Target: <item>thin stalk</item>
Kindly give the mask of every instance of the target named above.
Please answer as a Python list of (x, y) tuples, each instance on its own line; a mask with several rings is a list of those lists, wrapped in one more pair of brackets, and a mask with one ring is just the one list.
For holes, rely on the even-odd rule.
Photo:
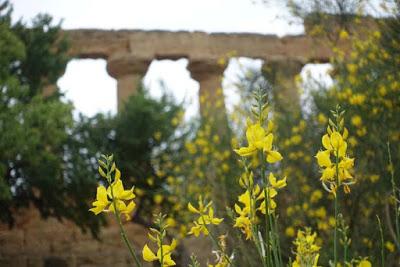
[(126, 245), (129, 251), (135, 262), (137, 267), (142, 267), (142, 265), (137, 257), (135, 249), (134, 249), (126, 235), (126, 233), (123, 227), (120, 216), (120, 213), (117, 207), (116, 202), (114, 196), (113, 187), (111, 184), (111, 179), (107, 179), (109, 183), (111, 189), (111, 193), (113, 205), (115, 213), (115, 216), (119, 226), (120, 232), (120, 234)]
[(256, 237), (258, 232), (256, 228), (255, 230), (253, 226), (252, 228), (252, 237), (253, 235), (255, 245), (258, 253), (262, 261), (263, 265), (263, 266), (268, 267), (268, 263), (266, 261), (261, 249), (260, 244), (257, 238)]
[(271, 238), (271, 246), (273, 254), (275, 261), (274, 267), (275, 266), (280, 266), (279, 263), (279, 259), (277, 249), (276, 239), (276, 234), (274, 230), (274, 226), (272, 220), (272, 216), (270, 215), (268, 215), (270, 227), (271, 229), (270, 234)]
[(384, 240), (382, 227), (380, 219), (378, 215), (376, 215), (378, 223), (380, 233), (381, 249), (381, 266), (384, 267), (385, 267), (385, 263), (384, 250)]
[(164, 266), (163, 261), (164, 261), (163, 252), (163, 234), (161, 231), (160, 238), (160, 262), (161, 266)]
[(335, 162), (336, 168), (336, 186), (335, 191), (336, 189), (335, 196), (334, 208), (335, 210), (335, 220), (334, 239), (334, 266), (336, 267), (337, 265), (337, 236), (338, 216), (338, 200), (340, 191), (339, 188), (339, 151), (337, 148), (336, 153), (336, 164)]
[(264, 154), (261, 150), (260, 154), (261, 162), (261, 178), (264, 183), (264, 198), (265, 212), (266, 212), (264, 217), (265, 221), (265, 228), (266, 248), (266, 253), (265, 258), (270, 259), (270, 249), (269, 247), (270, 243), (269, 226), (270, 228), (269, 221), (269, 204), (268, 202), (269, 198), (269, 194), (267, 188), (267, 180), (265, 174), (265, 164), (264, 166), (265, 159)]
[[(258, 233), (258, 231), (253, 224), (251, 226), (252, 234), (257, 251), (262, 261), (263, 265), (263, 266), (268, 267), (268, 265), (262, 252), (262, 250), (259, 243), (257, 238), (256, 237)], [(253, 190), (254, 188), (249, 184), (247, 187), (248, 192), (249, 190), (250, 198), (250, 218), (252, 221), (254, 217), (255, 219), (255, 204)]]
[(281, 252), (280, 242), (278, 228), (277, 218), (274, 213), (273, 216), (274, 226), (274, 230), (276, 234), (276, 239), (278, 254), (279, 262), (280, 266), (283, 266), (283, 264)]
[[(394, 172), (392, 160), (390, 147), (390, 143), (388, 142), (387, 141), (387, 146), (389, 161), (391, 178), (392, 192), (394, 198), (396, 198), (396, 186), (394, 178)], [(398, 205), (397, 201), (395, 199), (394, 203), (395, 213), (395, 227), (397, 244), (400, 238), (400, 234), (399, 219), (400, 217)]]

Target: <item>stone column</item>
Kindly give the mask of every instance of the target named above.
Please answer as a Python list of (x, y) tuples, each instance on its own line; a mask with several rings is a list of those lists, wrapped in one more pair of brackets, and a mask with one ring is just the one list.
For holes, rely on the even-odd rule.
[(130, 96), (136, 92), (151, 62), (151, 59), (145, 59), (139, 58), (129, 55), (118, 55), (109, 58), (107, 64), (107, 70), (110, 76), (114, 77), (117, 81), (117, 99), (118, 109), (120, 110), (124, 103)]
[(194, 60), (189, 62), (188, 67), (187, 67), (190, 72), (191, 76), (194, 80), (198, 81), (200, 86), (199, 92), (200, 110), (202, 117), (210, 116), (216, 118), (215, 116), (226, 121), (226, 113), (224, 97), (222, 89), (222, 81), (223, 75), (226, 65), (220, 64), (217, 63), (217, 60)]
[(273, 87), (273, 96), (275, 103), (280, 110), (287, 111), (294, 111), (299, 110), (300, 106), (300, 96), (297, 83), (296, 85), (296, 76), (299, 75), (304, 65), (302, 62), (294, 60), (284, 60), (280, 61), (273, 61), (267, 62), (263, 65), (262, 70), (267, 80)]

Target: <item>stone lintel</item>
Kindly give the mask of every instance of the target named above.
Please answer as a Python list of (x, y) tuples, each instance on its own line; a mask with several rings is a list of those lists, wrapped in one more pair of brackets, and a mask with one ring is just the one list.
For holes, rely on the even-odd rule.
[(191, 32), (151, 31), (145, 31), (123, 30), (119, 31), (101, 30), (81, 30), (67, 30), (63, 32), (68, 35), (70, 42), (70, 55), (77, 58), (102, 58), (107, 59), (118, 53), (129, 54), (140, 58), (161, 59), (196, 58), (206, 60), (217, 59), (232, 54), (238, 57), (247, 57), (256, 59), (273, 60), (295, 59), (304, 62), (328, 62), (330, 57), (333, 55), (329, 46), (322, 43), (317, 43), (314, 38), (304, 35), (299, 35), (280, 37), (273, 35), (268, 35), (244, 33), (219, 33)]

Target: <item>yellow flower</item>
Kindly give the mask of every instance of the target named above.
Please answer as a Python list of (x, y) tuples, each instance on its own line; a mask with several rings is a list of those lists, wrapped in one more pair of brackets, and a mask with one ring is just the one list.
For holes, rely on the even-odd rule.
[[(255, 214), (254, 207), (256, 206), (255, 202), (257, 201), (256, 197), (260, 195), (260, 187), (257, 185), (252, 191), (252, 195), (250, 195), (250, 191), (246, 189), (245, 193), (241, 194), (238, 199), (240, 203), (241, 203), (245, 206), (242, 208), (237, 204), (234, 206), (236, 213), (240, 216), (236, 217), (234, 227), (239, 228), (245, 235), (247, 240), (252, 237), (252, 225), (255, 220)], [(253, 200), (253, 207), (251, 204)]]
[(281, 160), (283, 158), (279, 152), (272, 149), (273, 137), (274, 137), (272, 133), (266, 134), (266, 132), (258, 122), (249, 126), (246, 131), (246, 135), (248, 143), (248, 147), (243, 147), (233, 150), (238, 154), (244, 157), (248, 157), (256, 154), (258, 150), (262, 150), (267, 156), (266, 160), (270, 163), (274, 163)]
[(351, 122), (354, 126), (359, 127), (362, 125), (362, 118), (358, 115), (356, 115), (351, 118)]
[(134, 198), (135, 198), (135, 196), (133, 192), (133, 188), (132, 188), (129, 190), (124, 190), (124, 188), (121, 180), (116, 180), (112, 185), (107, 188), (107, 193), (110, 198), (114, 197), (112, 198), (119, 200), (130, 200)]
[[(268, 142), (267, 138), (265, 131), (258, 122), (255, 124), (251, 125), (247, 128), (246, 133), (247, 140), (248, 142), (248, 146), (246, 147), (242, 147), (238, 149), (233, 150), (241, 156), (246, 157), (250, 156), (254, 154), (259, 150), (263, 149), (264, 145), (264, 143)], [(271, 137), (267, 137), (270, 139), (271, 139)], [(272, 144), (272, 139), (271, 142)]]
[(157, 195), (154, 195), (153, 199), (155, 203), (155, 204), (160, 205), (163, 201), (164, 198), (163, 195), (159, 194), (155, 194)]
[[(236, 218), (235, 221), (234, 227), (240, 228), (242, 232), (246, 235), (246, 240), (250, 239), (252, 236), (251, 226), (252, 224), (249, 218), (244, 216), (240, 216)], [(235, 206), (235, 208), (237, 207), (239, 206)]]
[(323, 125), (325, 125), (327, 122), (328, 121), (325, 115), (321, 113), (319, 113), (318, 116), (318, 122)]
[(390, 250), (388, 251), (392, 253), (395, 251), (395, 246), (392, 242), (389, 241), (385, 242), (385, 244), (386, 249)]
[(97, 215), (106, 209), (110, 203), (110, 201), (108, 201), (106, 188), (103, 186), (99, 186), (97, 189), (96, 200), (91, 204), (95, 207), (90, 209), (95, 215)]
[(317, 158), (318, 164), (319, 166), (324, 167), (328, 167), (332, 166), (332, 163), (330, 159), (330, 151), (328, 150), (324, 150), (326, 151), (319, 151), (315, 157)]
[(154, 138), (156, 141), (160, 141), (162, 136), (162, 132), (158, 131), (154, 133)]
[(191, 212), (199, 215), (198, 219), (193, 222), (194, 225), (188, 233), (188, 234), (192, 234), (196, 236), (197, 237), (202, 233), (207, 236), (209, 233), (207, 226), (211, 224), (218, 225), (223, 221), (223, 219), (214, 217), (214, 211), (212, 207), (211, 208), (212, 203), (211, 201), (205, 205), (201, 197), (199, 197), (199, 199), (198, 204), (199, 204), (198, 208), (196, 208), (190, 203), (188, 203), (188, 210)]
[(286, 177), (285, 177), (282, 179), (278, 181), (277, 182), (276, 178), (272, 172), (271, 172), (268, 179), (271, 186), (277, 189), (279, 189), (283, 188), (287, 185), (286, 181)]
[[(354, 159), (346, 157), (347, 147), (347, 142), (344, 140), (348, 137), (348, 133), (347, 129), (344, 129), (343, 136), (338, 132), (336, 131), (326, 134), (322, 137), (322, 141), (323, 147), (327, 150), (320, 151), (316, 154), (315, 158), (317, 159), (317, 162), (321, 169), (322, 174), (320, 179), (325, 189), (329, 192), (336, 196), (336, 191), (338, 187), (342, 184), (344, 184), (344, 189), (346, 193), (349, 193), (350, 191), (349, 185), (353, 183), (353, 177), (350, 172), (354, 165)], [(334, 162), (331, 161), (331, 154), (334, 158)], [(338, 161), (338, 166), (336, 166), (336, 158)]]
[(365, 259), (364, 259), (360, 261), (357, 267), (372, 267), (372, 266), (371, 262)]
[(347, 148), (347, 144), (343, 139), (342, 135), (336, 131), (335, 131), (330, 134), (331, 135), (325, 134), (322, 139), (322, 143), (325, 149), (330, 151), (334, 151), (334, 152), (338, 151), (339, 155), (339, 156), (343, 156), (346, 152)]
[(342, 29), (339, 34), (339, 38), (343, 40), (348, 39), (349, 37), (349, 35), (347, 31), (343, 29)]
[[(277, 206), (276, 202), (272, 199), (277, 195), (277, 191), (273, 188), (267, 188), (267, 192), (269, 199), (267, 200), (268, 206), (268, 210), (269, 214), (272, 214), (275, 210)], [(261, 204), (258, 209), (259, 211), (260, 209), (261, 213), (266, 214), (266, 210), (265, 201), (262, 201)], [(259, 196), (258, 195), (257, 200), (263, 200), (265, 197), (265, 190), (263, 190)]]
[(158, 249), (157, 254), (154, 254), (152, 250), (149, 248), (147, 244), (145, 244), (145, 245), (142, 252), (143, 258), (146, 262), (159, 261), (162, 266), (163, 267), (173, 266), (177, 264), (172, 260), (171, 255), (172, 252), (175, 248), (177, 243), (175, 239), (174, 238), (171, 244), (172, 245), (162, 245), (162, 253), (160, 246)]
[(198, 208), (195, 208), (189, 201), (188, 206), (188, 210), (193, 213), (202, 214), (206, 213), (208, 209), (212, 204), (212, 201), (211, 201), (205, 205), (204, 204), (204, 203), (201, 196), (200, 195), (198, 202)]
[(294, 237), (295, 235), (295, 229), (292, 227), (287, 227), (285, 230), (285, 235), (289, 237)]
[(279, 152), (274, 150), (272, 150), (272, 146), (273, 138), (274, 137), (272, 133), (270, 133), (267, 137), (266, 141), (263, 148), (264, 153), (266, 153), (267, 157), (267, 162), (272, 163), (278, 162), (279, 161), (283, 159), (283, 158)]
[(310, 201), (312, 203), (317, 203), (322, 197), (322, 191), (318, 190), (316, 190), (311, 194)]
[[(103, 186), (99, 186), (97, 189), (96, 200), (92, 204), (94, 207), (89, 210), (97, 215), (102, 212), (111, 212), (115, 213), (115, 206), (120, 214), (124, 214), (127, 220), (131, 220), (130, 216), (136, 205), (133, 200), (131, 200), (135, 198), (132, 187), (130, 190), (124, 190), (123, 184), (120, 178), (120, 171), (116, 168), (114, 181), (107, 189)], [(128, 205), (126, 205), (125, 201), (128, 201)]]
[(349, 103), (353, 105), (361, 105), (365, 102), (366, 98), (367, 97), (363, 94), (356, 94), (352, 95), (349, 99)]

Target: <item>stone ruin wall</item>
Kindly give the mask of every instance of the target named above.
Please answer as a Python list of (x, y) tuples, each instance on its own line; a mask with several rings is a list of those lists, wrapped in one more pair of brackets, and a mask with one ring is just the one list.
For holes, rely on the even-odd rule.
[[(121, 238), (119, 232), (119, 227), (112, 216), (108, 216), (108, 226), (102, 228), (98, 240), (94, 239), (90, 233), (83, 233), (76, 225), (71, 222), (65, 221), (60, 221), (54, 218), (50, 218), (46, 220), (41, 218), (39, 213), (35, 208), (21, 210), (16, 218), (15, 226), (10, 230), (8, 225), (0, 224), (0, 267), (115, 267), (125, 267), (132, 266), (132, 259)], [(207, 239), (189, 237), (182, 241), (185, 248), (185, 255), (182, 260), (183, 266), (187, 266), (188, 257), (193, 253), (197, 255), (200, 261), (205, 264), (209, 259), (210, 263), (213, 258), (209, 258), (211, 250), (210, 241)], [(140, 253), (145, 243), (149, 243), (147, 235), (148, 231), (146, 228), (133, 222), (126, 222), (124, 225), (127, 235), (138, 253)], [(144, 267), (154, 266), (144, 262)], [(142, 255), (138, 255), (140, 259)]]

